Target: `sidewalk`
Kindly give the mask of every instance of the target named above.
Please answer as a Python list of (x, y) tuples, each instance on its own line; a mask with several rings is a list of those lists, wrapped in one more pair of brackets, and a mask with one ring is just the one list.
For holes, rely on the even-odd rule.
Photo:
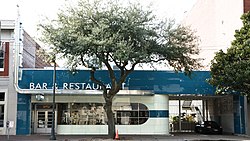
[[(243, 136), (229, 135), (210, 135), (183, 133), (178, 133), (180, 134), (164, 135), (121, 135), (119, 136), (120, 140), (127, 141), (177, 141), (202, 141), (206, 140), (235, 141), (250, 141), (250, 137)], [(107, 138), (107, 136), (91, 135), (85, 135), (87, 136), (81, 135), (56, 135), (56, 137), (57, 141), (114, 141), (111, 139)], [(9, 137), (9, 141), (49, 141), (50, 137), (50, 135), (45, 135), (33, 134), (31, 135), (23, 135), (9, 136)], [(1, 135), (3, 136), (0, 136), (0, 141), (8, 141), (8, 136), (5, 135)]]

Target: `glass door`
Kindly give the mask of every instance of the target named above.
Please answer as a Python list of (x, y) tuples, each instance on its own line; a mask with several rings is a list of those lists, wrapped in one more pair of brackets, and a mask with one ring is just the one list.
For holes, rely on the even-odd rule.
[(50, 110), (42, 111), (38, 110), (40, 111), (37, 111), (37, 133), (49, 133), (51, 132), (52, 122), (53, 112)]

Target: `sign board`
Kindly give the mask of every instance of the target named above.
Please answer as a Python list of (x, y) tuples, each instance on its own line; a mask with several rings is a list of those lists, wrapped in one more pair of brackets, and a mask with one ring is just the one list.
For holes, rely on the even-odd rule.
[(7, 121), (7, 127), (10, 128), (14, 128), (14, 121)]

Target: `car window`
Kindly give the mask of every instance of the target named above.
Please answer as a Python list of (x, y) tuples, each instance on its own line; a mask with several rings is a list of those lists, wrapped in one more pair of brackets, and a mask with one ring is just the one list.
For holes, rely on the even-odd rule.
[(214, 127), (219, 127), (219, 125), (215, 122), (211, 122), (211, 126)]
[(209, 126), (216, 127), (216, 128), (220, 126), (215, 122), (213, 121), (205, 121), (204, 124), (205, 126)]

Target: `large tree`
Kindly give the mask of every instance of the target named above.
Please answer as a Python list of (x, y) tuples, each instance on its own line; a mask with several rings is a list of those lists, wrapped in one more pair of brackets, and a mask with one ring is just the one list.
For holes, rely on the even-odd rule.
[[(72, 7), (68, 7), (58, 13), (58, 19), (41, 24), (44, 41), (51, 45), (55, 52), (63, 54), (64, 57), (67, 58), (71, 67), (84, 66), (90, 68), (91, 80), (96, 83), (102, 86), (105, 103), (105, 109), (108, 120), (108, 133), (110, 138), (115, 138), (115, 123), (112, 110), (112, 102), (113, 98), (119, 91), (127, 76), (134, 71), (136, 65), (146, 64), (147, 63), (153, 66), (158, 64), (167, 65), (177, 71), (183, 71), (188, 74), (200, 65), (195, 57), (198, 53), (197, 42), (197, 38), (189, 28), (176, 24), (172, 21), (168, 20), (159, 20), (149, 8), (143, 8), (139, 3), (128, 3), (124, 4), (117, 0), (112, 1), (102, 0), (80, 0), (77, 6)], [(101, 67), (107, 69), (112, 87), (108, 90), (102, 81), (95, 78), (95, 70)], [(114, 64), (119, 70), (119, 77), (116, 78), (113, 68)]]
[(217, 87), (217, 91), (215, 91), (219, 94), (230, 94), (234, 93), (249, 94), (250, 90), (250, 14), (249, 12), (242, 15), (241, 19), (243, 23), (243, 27), (239, 30), (235, 30), (235, 40), (232, 41), (231, 46), (231, 47), (227, 49), (227, 52), (223, 52), (222, 50), (216, 53), (216, 55), (212, 61), (211, 70), (211, 77), (213, 77), (209, 80), (210, 84), (212, 84)]

